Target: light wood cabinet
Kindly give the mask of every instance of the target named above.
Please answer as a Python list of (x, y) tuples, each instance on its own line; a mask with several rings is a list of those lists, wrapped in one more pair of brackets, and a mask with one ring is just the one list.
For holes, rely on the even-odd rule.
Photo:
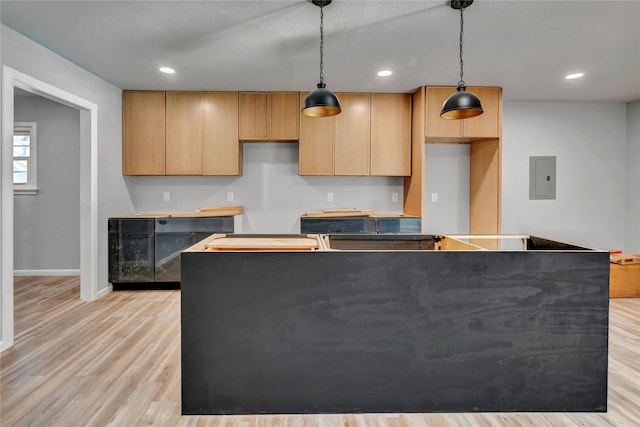
[(467, 119), (461, 120), (463, 125), (463, 135), (468, 138), (497, 138), (501, 136), (502, 124), (502, 92), (501, 88), (491, 87), (468, 87), (467, 90), (477, 95), (481, 101), (484, 111), (482, 115)]
[(297, 92), (240, 92), (239, 97), (239, 139), (245, 141), (298, 141), (298, 133), (299, 101)]
[[(300, 115), (299, 175), (309, 175), (404, 176), (411, 175), (411, 94), (401, 94), (337, 93), (343, 111), (339, 115), (321, 118)], [(299, 99), (302, 103), (307, 94), (302, 92)]]
[(239, 136), (240, 140), (249, 140), (266, 141), (269, 139), (268, 130), (268, 116), (269, 94), (262, 92), (241, 92), (239, 95)]
[(165, 175), (165, 92), (124, 91), (123, 96), (123, 175)]
[(412, 103), (410, 94), (389, 94), (373, 93), (371, 97), (371, 137), (370, 160), (370, 175), (381, 176), (411, 176), (411, 109)]
[(299, 94), (296, 92), (270, 92), (270, 132), (269, 139), (276, 141), (297, 141), (299, 138), (299, 123), (300, 107)]
[[(308, 117), (299, 112), (300, 122), (299, 159), (299, 175), (334, 175), (334, 142), (335, 134), (336, 116), (326, 117)], [(303, 102), (308, 93), (300, 93), (300, 102)]]
[(432, 137), (436, 138), (441, 137), (462, 137), (462, 125), (461, 120), (448, 120), (440, 118), (440, 113), (444, 102), (449, 96), (456, 92), (456, 87), (426, 87), (425, 124), (426, 122), (425, 130), (427, 138)]
[(151, 92), (123, 91), (123, 175), (242, 175), (242, 158), (238, 136), (238, 92)]
[(203, 151), (203, 92), (166, 92), (166, 175), (202, 175), (203, 171), (202, 155)]
[[(467, 89), (479, 96), (485, 113), (477, 117), (460, 120), (443, 120), (439, 115), (444, 100), (456, 91), (456, 87), (421, 87), (413, 94), (412, 147), (412, 175), (405, 179), (404, 213), (422, 216), (424, 224), (430, 214), (424, 212), (425, 200), (425, 166), (424, 143), (459, 143), (470, 144), (470, 169), (469, 230), (470, 234), (499, 234), (501, 230), (501, 220), (502, 120), (502, 89), (498, 87), (468, 87)], [(484, 244), (497, 245), (497, 240), (485, 241)]]
[(205, 92), (203, 96), (204, 108), (203, 160), (203, 175), (242, 175), (242, 155), (238, 138), (238, 96), (238, 92)]
[(358, 175), (365, 176), (370, 174), (371, 142), (370, 95), (366, 93), (337, 93), (336, 95), (340, 101), (342, 112), (336, 116), (334, 146), (334, 175)]
[(479, 116), (467, 119), (457, 120), (448, 120), (440, 118), (440, 111), (445, 100), (456, 91), (456, 87), (427, 86), (426, 90), (425, 113), (425, 141), (432, 143), (466, 143), (485, 138), (496, 138), (501, 136), (501, 119), (502, 89), (497, 87), (468, 87), (467, 91), (472, 92), (480, 98), (485, 113)]

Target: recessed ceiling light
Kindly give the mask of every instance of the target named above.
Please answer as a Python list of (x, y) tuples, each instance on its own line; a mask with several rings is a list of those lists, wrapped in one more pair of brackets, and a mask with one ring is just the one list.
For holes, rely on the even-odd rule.
[(565, 79), (569, 80), (576, 79), (580, 78), (584, 76), (584, 73), (580, 72), (576, 73), (574, 73), (566, 75), (565, 78)]
[(173, 74), (175, 73), (175, 69), (168, 67), (160, 67), (159, 70), (163, 73), (169, 74)]
[(381, 77), (386, 77), (392, 75), (392, 71), (390, 70), (382, 70), (378, 72), (377, 75)]

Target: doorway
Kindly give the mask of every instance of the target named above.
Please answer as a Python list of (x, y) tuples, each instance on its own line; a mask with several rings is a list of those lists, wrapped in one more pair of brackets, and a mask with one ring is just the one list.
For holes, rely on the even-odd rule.
[[(14, 251), (14, 283), (17, 276), (79, 276), (80, 272), (80, 170), (80, 135), (78, 110), (19, 89), (15, 87), (14, 92)], [(16, 316), (19, 307), (14, 306)]]
[(0, 352), (14, 345), (14, 294), (13, 281), (14, 259), (14, 208), (12, 155), (14, 118), (14, 88), (19, 88), (75, 109), (80, 111), (80, 298), (85, 301), (98, 299), (97, 281), (97, 105), (78, 96), (18, 71), (3, 65), (2, 82), (2, 145), (0, 169), (1, 173), (0, 224), (1, 251), (0, 262), (1, 284), (1, 324)]

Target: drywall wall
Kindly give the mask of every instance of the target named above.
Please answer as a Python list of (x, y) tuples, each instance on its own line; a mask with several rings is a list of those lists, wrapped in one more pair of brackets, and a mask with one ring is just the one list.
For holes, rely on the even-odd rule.
[(79, 183), (80, 169), (80, 120), (79, 111), (38, 96), (16, 96), (14, 106), (14, 121), (19, 122), (37, 122), (37, 145), (39, 193), (34, 195), (28, 194), (14, 196), (14, 270), (80, 270), (80, 188)]
[[(423, 232), (429, 234), (469, 234), (470, 161), (470, 146), (459, 144), (425, 144), (425, 178), (424, 217)], [(437, 196), (434, 202), (433, 198), (434, 192)]]
[[(305, 212), (324, 209), (353, 208), (371, 209), (382, 212), (402, 212), (403, 179), (398, 177), (326, 177), (298, 175), (298, 144), (284, 143), (243, 143), (243, 176), (237, 177), (125, 177), (136, 212), (160, 212), (193, 211), (202, 206), (242, 205), (246, 211), (243, 220), (243, 232), (264, 234), (273, 233), (300, 233), (299, 216)], [(334, 202), (327, 201), (328, 192), (333, 192)], [(227, 201), (228, 192), (233, 192), (234, 201)], [(164, 202), (164, 192), (169, 192), (170, 201)], [(398, 201), (392, 202), (393, 192), (398, 193)]]
[[(503, 109), (503, 176), (502, 233), (532, 234), (606, 250), (621, 249), (625, 246), (625, 202), (627, 197), (624, 183), (627, 145), (627, 107), (625, 103), (543, 103), (505, 102)], [(529, 156), (557, 156), (557, 198), (553, 200), (529, 200)]]
[[(97, 156), (99, 160), (97, 197), (98, 225), (98, 234), (97, 257), (99, 261), (97, 268), (98, 283), (97, 287), (99, 293), (108, 287), (107, 276), (107, 218), (120, 213), (134, 210), (121, 173), (121, 153), (122, 111), (121, 90), (98, 77), (86, 71), (51, 51), (25, 37), (6, 26), (1, 25), (2, 64), (97, 105), (97, 133), (98, 145)], [(87, 147), (81, 148), (81, 169), (87, 167), (91, 153)], [(87, 157), (82, 155), (83, 149)]]
[(626, 213), (625, 240), (624, 251), (635, 253), (640, 253), (640, 100), (632, 103), (627, 104), (627, 133), (626, 178)]

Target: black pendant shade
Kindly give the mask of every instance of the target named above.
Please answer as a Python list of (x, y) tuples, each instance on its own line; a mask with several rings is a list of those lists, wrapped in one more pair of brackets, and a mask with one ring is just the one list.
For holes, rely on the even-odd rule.
[(462, 86), (459, 86), (456, 92), (447, 99), (444, 103), (441, 112), (441, 118), (446, 119), (464, 119), (477, 116), (483, 113), (483, 110), (480, 99), (474, 94), (466, 91), (466, 87)]
[(324, 117), (336, 115), (342, 111), (337, 96), (331, 91), (325, 88), (324, 82), (318, 85), (319, 88), (308, 94), (304, 101), (303, 110), (303, 114), (314, 117)]
[(473, 0), (462, 1), (460, 0), (451, 0), (450, 5), (453, 9), (460, 10), (460, 36), (459, 40), (460, 74), (460, 79), (458, 83), (457, 90), (453, 95), (446, 99), (442, 107), (440, 117), (444, 119), (453, 120), (471, 118), (482, 114), (483, 110), (480, 99), (475, 94), (466, 91), (466, 86), (463, 77), (463, 34), (464, 22), (463, 15), (464, 9), (472, 4)]
[(327, 89), (324, 82), (323, 69), (324, 26), (323, 12), (323, 8), (331, 3), (331, 0), (312, 0), (312, 3), (320, 8), (321, 15), (320, 32), (320, 81), (317, 85), (317, 89), (307, 95), (304, 101), (302, 112), (304, 115), (312, 117), (325, 117), (337, 115), (342, 111), (337, 96), (331, 91)]

